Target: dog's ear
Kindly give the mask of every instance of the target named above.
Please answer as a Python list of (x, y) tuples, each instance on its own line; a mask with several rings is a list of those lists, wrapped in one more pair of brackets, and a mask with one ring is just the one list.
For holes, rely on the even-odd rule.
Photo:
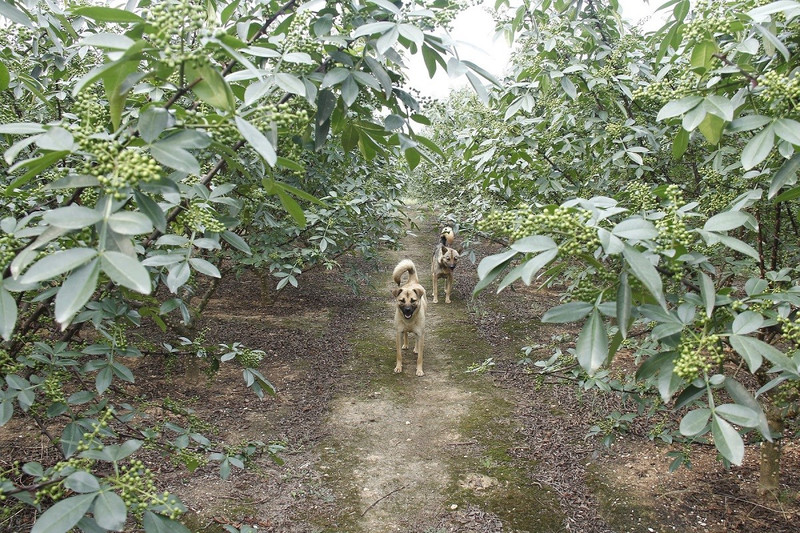
[(393, 295), (394, 298), (397, 298), (402, 291), (400, 288), (396, 288), (391, 291)]
[(416, 293), (418, 298), (423, 298), (421, 297), (425, 296), (426, 292), (424, 288), (418, 286), (413, 289), (415, 293)]

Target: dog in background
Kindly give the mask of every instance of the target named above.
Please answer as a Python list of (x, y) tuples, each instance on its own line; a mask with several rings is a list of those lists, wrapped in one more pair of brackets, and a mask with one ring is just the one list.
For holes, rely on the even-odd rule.
[(455, 235), (453, 230), (451, 226), (447, 226), (442, 229), (440, 236), (441, 240), (441, 244), (444, 246), (451, 247), (454, 241)]
[[(415, 265), (410, 259), (404, 259), (397, 264), (393, 272), (393, 279), (398, 287), (392, 290), (396, 305), (394, 321), (396, 333), (396, 343), (397, 355), (394, 373), (402, 373), (402, 350), (408, 347), (408, 333), (414, 333), (416, 338), (414, 352), (417, 353), (416, 376), (424, 376), (423, 367), (424, 332), (427, 302), (425, 289), (419, 282)], [(403, 276), (407, 271), (408, 277), (405, 283), (401, 285)]]
[(438, 303), (438, 278), (445, 278), (445, 303), (451, 303), (451, 293), (453, 281), (453, 271), (457, 264), (459, 253), (456, 249), (451, 247), (454, 240), (454, 232), (450, 226), (443, 228), (440, 237), (440, 242), (436, 247), (433, 255), (431, 268), (433, 299), (433, 303)]

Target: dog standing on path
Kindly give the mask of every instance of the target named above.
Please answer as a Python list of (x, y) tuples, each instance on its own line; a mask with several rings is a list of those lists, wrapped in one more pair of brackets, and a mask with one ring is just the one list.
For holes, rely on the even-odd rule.
[[(425, 318), (427, 303), (425, 289), (419, 282), (415, 265), (410, 259), (405, 259), (398, 263), (393, 272), (393, 279), (399, 287), (392, 291), (396, 304), (396, 308), (394, 320), (396, 332), (396, 339), (397, 357), (394, 372), (398, 373), (402, 372), (402, 350), (408, 347), (408, 333), (414, 333), (416, 337), (414, 352), (417, 353), (416, 376), (423, 376), (423, 358)], [(402, 277), (408, 271), (408, 280), (401, 285)]]
[(454, 239), (454, 235), (451, 227), (446, 227), (442, 230), (441, 237), (441, 241), (437, 246), (433, 254), (431, 270), (432, 279), (433, 303), (438, 303), (438, 278), (445, 278), (445, 303), (452, 303), (450, 298), (453, 281), (453, 270), (455, 269), (459, 256), (459, 252), (455, 249), (450, 247)]

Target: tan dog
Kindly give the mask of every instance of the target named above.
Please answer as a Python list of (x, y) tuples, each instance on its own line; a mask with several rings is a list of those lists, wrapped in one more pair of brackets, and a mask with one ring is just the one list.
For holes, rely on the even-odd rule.
[(431, 268), (433, 299), (433, 303), (438, 303), (438, 278), (445, 278), (445, 303), (452, 303), (450, 298), (453, 281), (453, 271), (456, 267), (459, 256), (459, 252), (455, 249), (449, 247), (445, 244), (446, 240), (444, 232), (442, 235), (442, 242), (436, 248), (433, 255)]
[(449, 247), (451, 247), (454, 241), (455, 235), (453, 229), (449, 226), (447, 226), (442, 229), (440, 236), (442, 245)]
[[(427, 303), (425, 289), (419, 282), (415, 265), (410, 259), (404, 259), (393, 270), (393, 280), (399, 285), (392, 292), (396, 302), (396, 308), (394, 320), (396, 332), (396, 339), (397, 357), (394, 372), (398, 373), (402, 372), (402, 349), (408, 348), (408, 333), (414, 333), (416, 337), (414, 352), (417, 353), (416, 376), (423, 376), (423, 358), (425, 318)], [(408, 280), (401, 285), (402, 277), (408, 271)]]

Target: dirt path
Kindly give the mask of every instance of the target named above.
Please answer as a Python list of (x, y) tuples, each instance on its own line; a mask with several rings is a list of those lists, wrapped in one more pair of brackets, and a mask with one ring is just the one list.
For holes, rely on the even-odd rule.
[[(366, 307), (356, 311), (360, 318), (352, 340), (357, 352), (344, 373), (355, 376), (370, 368), (353, 390), (334, 399), (327, 423), (332, 436), (323, 443), (322, 466), (350, 507), (344, 514), (347, 531), (381, 532), (386, 531), (541, 531), (560, 530), (559, 510), (546, 489), (530, 485), (515, 469), (509, 467), (508, 447), (516, 446), (508, 399), (501, 389), (493, 387), (485, 375), (466, 372), (493, 356), (492, 349), (472, 326), (467, 307), (470, 287), (458, 286), (451, 304), (445, 304), (440, 284), (440, 303), (432, 304), (430, 260), (438, 232), (433, 221), (420, 221), (420, 231), (407, 235), (399, 251), (387, 252), (381, 260), (385, 267), (374, 283), (374, 297)], [(411, 350), (405, 350), (403, 374), (393, 374), (394, 341), (391, 269), (403, 258), (411, 258), (417, 267), (421, 283), (429, 290), (423, 378), (414, 376), (416, 356)], [(501, 521), (516, 527), (502, 529)]]

